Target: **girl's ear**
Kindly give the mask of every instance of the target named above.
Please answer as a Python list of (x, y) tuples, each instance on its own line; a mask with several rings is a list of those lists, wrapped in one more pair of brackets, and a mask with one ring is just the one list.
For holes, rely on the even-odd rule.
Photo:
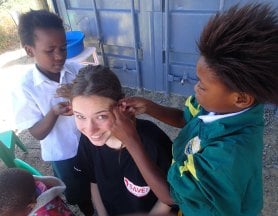
[(254, 97), (249, 94), (244, 92), (241, 92), (237, 94), (237, 96), (235, 104), (238, 108), (244, 109), (249, 107), (253, 105), (255, 101)]
[(34, 57), (32, 46), (28, 45), (25, 45), (24, 48), (26, 52), (29, 57)]

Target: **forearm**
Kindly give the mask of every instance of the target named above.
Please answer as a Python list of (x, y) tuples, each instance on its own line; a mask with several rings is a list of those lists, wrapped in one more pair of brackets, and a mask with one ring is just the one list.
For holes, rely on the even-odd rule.
[(169, 215), (167, 214), (171, 211), (171, 207), (165, 204), (158, 200), (153, 207), (149, 213), (151, 215), (161, 215), (165, 214)]
[(29, 133), (30, 131), (31, 135), (35, 137), (36, 139), (41, 140), (45, 138), (47, 136), (54, 126), (59, 116), (60, 115), (55, 114), (55, 112), (51, 109), (41, 120), (36, 123), (30, 128), (29, 129)]
[(97, 214), (103, 216), (108, 216), (108, 214), (105, 208), (101, 198), (97, 184), (93, 183), (91, 183), (91, 193), (94, 206), (97, 211)]
[(170, 107), (166, 107), (155, 103), (151, 101), (149, 101), (147, 107), (146, 105), (146, 109), (145, 113), (167, 124), (172, 126), (180, 128), (184, 127), (185, 123), (185, 121), (183, 117), (183, 111), (175, 108)]
[(162, 172), (158, 166), (150, 159), (147, 153), (143, 147), (139, 139), (129, 138), (131, 139), (127, 141), (131, 143), (127, 146), (127, 148), (140, 171), (143, 177), (154, 193), (157, 196), (160, 201), (168, 205), (174, 204), (173, 203), (173, 201), (170, 195), (169, 187), (167, 182), (166, 179), (166, 175), (162, 173)]
[(162, 173), (159, 167), (150, 159), (149, 154), (145, 150), (137, 131), (133, 121), (132, 121), (121, 112), (118, 107), (114, 107), (113, 112), (115, 117), (115, 121), (113, 126), (111, 129), (113, 137), (114, 136), (121, 141), (124, 146), (125, 146), (132, 157), (137, 166), (146, 182), (158, 198), (158, 199), (167, 204), (172, 204), (173, 202), (170, 195), (168, 184), (166, 180), (166, 175)]

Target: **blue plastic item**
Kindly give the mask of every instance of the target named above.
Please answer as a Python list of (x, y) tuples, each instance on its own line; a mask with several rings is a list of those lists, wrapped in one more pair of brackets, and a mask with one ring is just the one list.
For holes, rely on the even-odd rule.
[(81, 53), (84, 49), (84, 42), (83, 44), (84, 37), (84, 33), (80, 31), (68, 31), (67, 33), (66, 31), (66, 35), (67, 51), (67, 59), (76, 56)]

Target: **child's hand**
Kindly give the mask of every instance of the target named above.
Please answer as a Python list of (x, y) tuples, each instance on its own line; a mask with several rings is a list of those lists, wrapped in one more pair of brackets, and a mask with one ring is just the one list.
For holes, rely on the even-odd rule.
[(125, 113), (120, 106), (115, 106), (112, 108), (112, 112), (114, 116), (115, 120), (112, 128), (111, 129), (113, 136), (114, 136), (123, 142), (123, 143), (126, 147), (127, 144), (134, 143), (133, 141), (137, 139), (139, 140), (139, 137), (137, 133), (135, 125), (135, 121), (134, 116), (130, 116), (130, 115)]
[(130, 97), (128, 98), (120, 99), (119, 104), (122, 110), (131, 114), (136, 115), (142, 114), (146, 112), (149, 101), (149, 100), (146, 99), (141, 97)]
[(70, 116), (73, 115), (71, 104), (68, 102), (61, 102), (57, 104), (52, 108), (55, 114), (58, 115)]

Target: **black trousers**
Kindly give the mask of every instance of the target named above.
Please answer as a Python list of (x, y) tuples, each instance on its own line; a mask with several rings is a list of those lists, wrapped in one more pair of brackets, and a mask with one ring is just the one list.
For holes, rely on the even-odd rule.
[(53, 161), (52, 164), (53, 171), (55, 176), (59, 178), (65, 183), (66, 187), (66, 189), (64, 193), (68, 204), (74, 205), (77, 204), (80, 210), (81, 211), (82, 211), (85, 216), (92, 216), (94, 212), (94, 210), (91, 197), (90, 182), (88, 179), (83, 176), (79, 175), (74, 171), (75, 157), (70, 159), (59, 161)]

